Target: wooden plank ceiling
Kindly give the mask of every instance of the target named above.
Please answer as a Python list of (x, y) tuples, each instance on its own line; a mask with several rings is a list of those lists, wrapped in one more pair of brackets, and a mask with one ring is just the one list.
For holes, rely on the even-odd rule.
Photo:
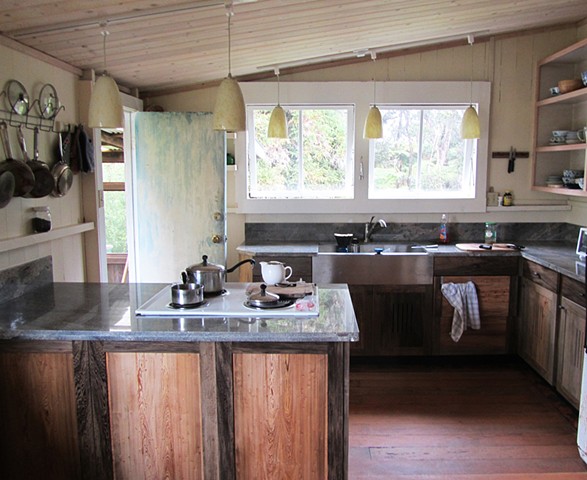
[[(232, 47), (232, 74), (236, 77), (249, 77), (263, 73), (270, 75), (276, 65), (284, 72), (295, 66), (316, 65), (339, 58), (357, 58), (355, 52), (367, 49), (381, 54), (400, 49), (458, 41), (467, 44), (467, 34), (474, 34), (477, 38), (530, 29), (577, 23), (587, 19), (587, 1), (583, 0), (233, 0), (231, 25)], [(223, 0), (203, 0), (187, 2), (183, 0), (1, 0), (0, 5), (0, 31), (7, 41), (16, 41), (80, 69), (103, 70), (103, 23), (107, 22), (106, 64), (108, 70), (120, 85), (145, 91), (158, 91), (217, 82), (228, 73), (227, 9)]]

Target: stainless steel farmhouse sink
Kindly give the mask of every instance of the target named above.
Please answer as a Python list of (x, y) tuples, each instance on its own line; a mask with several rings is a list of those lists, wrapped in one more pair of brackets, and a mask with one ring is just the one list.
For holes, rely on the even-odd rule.
[(320, 244), (318, 247), (318, 254), (360, 255), (372, 254), (393, 255), (426, 255), (427, 253), (424, 247), (412, 244), (377, 243), (362, 243), (358, 245), (359, 251), (357, 252), (346, 251), (342, 252), (337, 250), (337, 246), (334, 244)]
[(432, 284), (432, 256), (427, 254), (426, 250), (420, 246), (413, 246), (409, 244), (374, 244), (361, 244), (361, 249), (359, 253), (336, 252), (336, 247), (332, 245), (320, 245), (317, 254), (312, 258), (313, 280), (318, 283), (345, 283), (352, 285), (426, 285)]

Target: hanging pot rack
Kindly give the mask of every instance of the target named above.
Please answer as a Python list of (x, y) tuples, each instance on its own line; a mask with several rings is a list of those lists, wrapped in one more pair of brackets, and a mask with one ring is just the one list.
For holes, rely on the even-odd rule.
[[(65, 110), (65, 106), (59, 104), (59, 100), (55, 88), (50, 84), (44, 84), (40, 91), (39, 97), (34, 99), (29, 105), (29, 96), (21, 83), (16, 80), (9, 80), (2, 91), (0, 91), (0, 119), (9, 125), (17, 128), (22, 126), (30, 130), (39, 129), (40, 131), (58, 133), (55, 129), (55, 120), (60, 111)], [(46, 94), (48, 98), (44, 98)]]

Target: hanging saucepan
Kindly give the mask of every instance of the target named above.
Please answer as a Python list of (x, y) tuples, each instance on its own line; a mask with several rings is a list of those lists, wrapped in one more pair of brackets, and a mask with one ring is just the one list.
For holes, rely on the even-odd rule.
[(3, 208), (8, 205), (14, 194), (15, 182), (14, 175), (9, 171), (5, 171), (0, 174), (0, 208)]
[(33, 173), (29, 166), (13, 157), (8, 136), (7, 126), (5, 122), (0, 122), (0, 138), (2, 142), (6, 156), (6, 160), (0, 164), (0, 175), (7, 170), (13, 174), (15, 183), (14, 192), (14, 196), (23, 196), (31, 191), (35, 184), (35, 178)]
[(38, 160), (38, 128), (34, 129), (34, 160), (29, 159), (21, 124), (17, 130), (17, 135), (20, 147), (22, 151), (25, 162), (29, 166), (33, 173), (35, 178), (35, 184), (32, 190), (26, 195), (33, 198), (39, 198), (49, 195), (53, 190), (55, 186), (55, 180), (47, 164)]
[(188, 283), (194, 283), (204, 285), (204, 295), (218, 295), (224, 291), (225, 274), (233, 271), (245, 263), (255, 264), (254, 259), (247, 259), (239, 262), (232, 267), (228, 269), (221, 265), (214, 264), (208, 261), (208, 256), (204, 255), (201, 263), (187, 267), (185, 271)]
[(73, 183), (73, 173), (69, 165), (69, 159), (71, 143), (71, 133), (68, 132), (64, 134), (65, 136), (65, 140), (61, 139), (63, 134), (58, 133), (59, 150), (61, 158), (53, 167), (51, 171), (55, 182), (55, 187), (52, 194), (57, 197), (63, 197), (69, 190)]
[(260, 286), (260, 291), (253, 293), (249, 296), (246, 303), (250, 306), (262, 308), (272, 307), (278, 305), (280, 298), (277, 294), (272, 293), (266, 291), (267, 285), (262, 283)]

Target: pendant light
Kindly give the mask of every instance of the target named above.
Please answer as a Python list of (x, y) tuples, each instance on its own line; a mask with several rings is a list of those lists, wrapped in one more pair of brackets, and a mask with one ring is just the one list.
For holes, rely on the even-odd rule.
[[(104, 72), (98, 76), (93, 86), (90, 100), (88, 116), (88, 128), (123, 128), (123, 109), (119, 90), (117, 85), (113, 78), (108, 75), (106, 68), (106, 39), (109, 33), (106, 29), (102, 30), (103, 42)], [(102, 24), (103, 28), (107, 25)]]
[(280, 106), (280, 93), (279, 72), (279, 68), (275, 68), (275, 74), (277, 78), (277, 104), (274, 108), (271, 114), (268, 126), (268, 131), (267, 136), (270, 138), (278, 138), (287, 139), (288, 135), (286, 118), (284, 109)]
[(214, 130), (230, 132), (244, 131), (246, 129), (245, 112), (245, 106), (242, 92), (238, 83), (231, 75), (231, 18), (233, 14), (232, 7), (232, 1), (227, 0), (225, 3), (226, 13), (228, 20), (228, 75), (221, 83), (219, 87), (214, 108), (213, 121), (213, 126)]
[[(381, 113), (376, 104), (376, 82), (374, 77), (373, 80), (373, 84), (374, 98), (373, 105), (371, 106), (366, 119), (364, 127), (363, 137), (367, 139), (377, 139), (383, 137), (382, 130), (382, 120)], [(375, 62), (376, 56), (376, 52), (371, 51), (371, 59)]]
[(472, 103), (473, 75), (473, 51), (474, 35), (468, 35), (468, 42), (471, 47), (471, 70), (470, 93), (470, 105), (464, 112), (461, 125), (461, 137), (464, 139), (476, 139), (480, 138), (480, 124), (478, 115), (476, 110)]

